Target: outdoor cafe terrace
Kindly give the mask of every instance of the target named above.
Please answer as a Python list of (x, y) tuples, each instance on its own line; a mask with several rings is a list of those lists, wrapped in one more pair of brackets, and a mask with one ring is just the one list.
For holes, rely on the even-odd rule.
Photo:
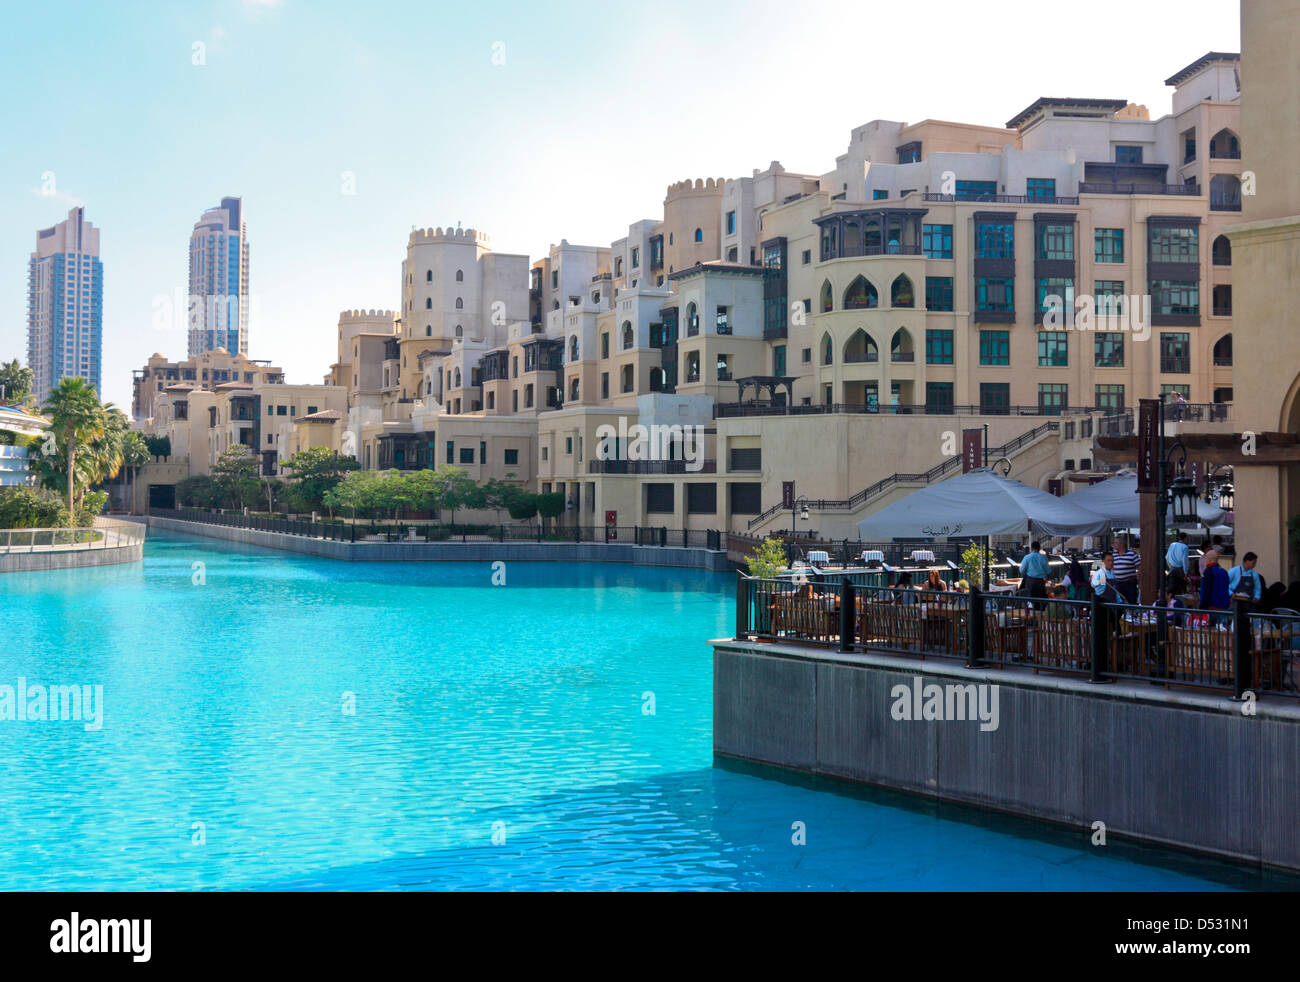
[(1092, 601), (1074, 601), (982, 592), (975, 586), (968, 593), (889, 587), (890, 574), (882, 569), (819, 573), (819, 583), (801, 582), (803, 577), (772, 579), (739, 576), (737, 589), (736, 639), (835, 649), (841, 652), (879, 652), (925, 659), (954, 659), (972, 667), (991, 666), (1012, 672), (1053, 673), (1104, 682), (1138, 680), (1165, 687), (1207, 690), (1235, 698), (1297, 698), (1300, 616), (1287, 613), (1254, 613), (1239, 605), (1234, 611), (1148, 607)]

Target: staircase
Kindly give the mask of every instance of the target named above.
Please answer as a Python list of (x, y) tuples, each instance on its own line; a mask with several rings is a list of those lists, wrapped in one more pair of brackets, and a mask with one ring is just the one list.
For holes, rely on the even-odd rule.
[[(902, 484), (929, 484), (946, 478), (961, 467), (963, 457), (959, 454), (948, 458), (923, 473), (895, 473), (856, 493), (848, 499), (809, 499), (804, 502), (810, 511), (856, 510), (870, 503)], [(1008, 457), (1036, 442), (1048, 432), (1059, 432), (1060, 422), (1053, 420), (1041, 424), (1001, 446), (988, 448), (988, 458)], [(778, 504), (770, 507), (747, 523), (747, 530), (752, 532), (786, 509)]]

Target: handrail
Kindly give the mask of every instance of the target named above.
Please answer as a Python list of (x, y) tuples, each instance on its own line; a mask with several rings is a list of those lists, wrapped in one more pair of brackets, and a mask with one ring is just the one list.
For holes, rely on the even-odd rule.
[[(853, 510), (899, 483), (932, 483), (960, 465), (962, 457), (958, 455), (948, 458), (923, 473), (895, 473), (858, 492), (847, 499), (829, 499), (807, 500), (808, 508), (821, 511), (830, 510)], [(1059, 431), (1059, 420), (1051, 420), (1032, 429), (999, 447), (991, 447), (988, 451), (990, 456), (1007, 456), (1049, 431)], [(747, 523), (747, 531), (753, 529), (784, 509), (779, 503), (771, 507)]]
[(146, 527), (141, 523), (123, 522), (100, 518), (91, 527), (32, 528), (0, 529), (0, 555), (43, 552), (59, 552), (93, 550), (127, 547), (142, 544), (146, 535)]

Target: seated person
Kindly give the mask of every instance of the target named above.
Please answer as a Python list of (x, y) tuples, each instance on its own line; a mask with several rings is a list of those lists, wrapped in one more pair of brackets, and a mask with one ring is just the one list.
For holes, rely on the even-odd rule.
[[(1172, 611), (1186, 609), (1186, 605), (1174, 588), (1173, 577), (1171, 576), (1169, 581), (1166, 585), (1164, 593), (1164, 603), (1157, 602), (1152, 603), (1153, 608), (1165, 608)], [(1168, 623), (1172, 626), (1181, 627), (1183, 623), (1183, 613), (1171, 613), (1168, 617)]]
[(929, 591), (947, 591), (949, 586), (942, 580), (939, 568), (930, 568), (928, 575), (927, 580), (922, 589)]
[(1073, 608), (1064, 602), (1067, 598), (1067, 591), (1063, 585), (1047, 586), (1048, 595), (1050, 599), (1044, 610), (1044, 617), (1054, 620), (1068, 619), (1073, 616)]
[(896, 585), (897, 592), (893, 594), (895, 603), (904, 604), (911, 604), (919, 602), (912, 580), (912, 574), (906, 571), (901, 573)]

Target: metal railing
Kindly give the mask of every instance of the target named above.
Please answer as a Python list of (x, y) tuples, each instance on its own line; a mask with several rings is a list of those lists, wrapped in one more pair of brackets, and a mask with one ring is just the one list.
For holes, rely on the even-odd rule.
[(197, 509), (151, 509), (151, 515), (174, 520), (344, 542), (436, 543), (441, 542), (553, 542), (602, 543), (722, 550), (722, 534), (719, 530), (677, 529), (660, 526), (563, 525), (542, 523), (452, 524), (420, 520), (360, 521), (312, 521), (292, 518), (222, 513)]
[[(1014, 195), (971, 192), (960, 194), (945, 194), (928, 192), (923, 194), (923, 201), (941, 203), (968, 202), (981, 203), (1024, 204), (1049, 205), (1055, 204), (1077, 206), (1079, 202), (1078, 196), (1062, 196)], [(1079, 189), (1083, 190), (1082, 182)]]
[(147, 531), (144, 524), (98, 519), (93, 527), (60, 528), (0, 529), (0, 554), (20, 554), (27, 553), (96, 550), (142, 545)]
[(1175, 185), (1147, 182), (1080, 181), (1078, 188), (1080, 194), (1110, 194), (1198, 196), (1202, 193), (1199, 185)]
[(1007, 669), (1087, 678), (1095, 682), (1142, 681), (1170, 688), (1190, 688), (1241, 698), (1247, 694), (1300, 699), (1300, 615), (1252, 611), (1240, 601), (1233, 611), (1150, 607), (1104, 602), (1095, 594), (1088, 600), (1051, 599), (988, 593), (972, 588), (969, 593), (908, 588), (828, 576), (816, 583), (740, 576), (737, 585), (736, 636), (812, 646), (833, 646), (842, 651), (874, 651), (925, 658), (958, 659), (971, 666), (994, 665)]

